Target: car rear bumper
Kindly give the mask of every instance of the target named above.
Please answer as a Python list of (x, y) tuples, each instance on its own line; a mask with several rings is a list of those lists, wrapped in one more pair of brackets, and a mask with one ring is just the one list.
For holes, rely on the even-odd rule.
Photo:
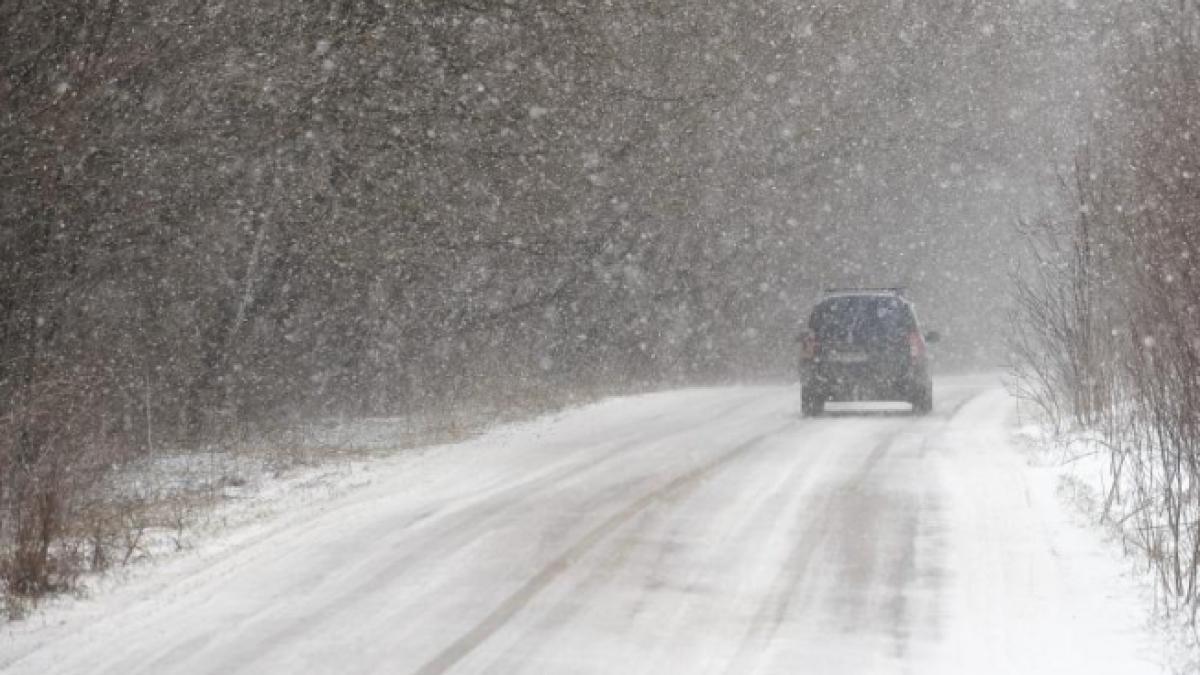
[(911, 401), (917, 393), (931, 386), (931, 380), (925, 368), (908, 364), (841, 364), (816, 362), (809, 364), (802, 370), (802, 381), (804, 386), (820, 391), (824, 399), (831, 400), (890, 400)]

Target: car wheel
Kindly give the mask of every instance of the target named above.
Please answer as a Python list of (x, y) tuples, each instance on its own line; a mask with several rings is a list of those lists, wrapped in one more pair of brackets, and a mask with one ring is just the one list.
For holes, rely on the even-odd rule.
[(933, 408), (933, 398), (932, 385), (927, 385), (918, 390), (911, 402), (913, 407), (913, 413), (917, 415), (926, 415), (932, 412)]
[(806, 386), (802, 388), (801, 412), (803, 417), (812, 417), (821, 415), (824, 411), (825, 395), (819, 391)]

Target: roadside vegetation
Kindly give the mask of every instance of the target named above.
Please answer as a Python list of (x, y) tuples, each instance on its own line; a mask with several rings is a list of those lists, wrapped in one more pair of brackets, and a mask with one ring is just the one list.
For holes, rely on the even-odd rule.
[(1094, 117), (1093, 136), (1062, 181), (1069, 206), (1065, 213), (1022, 225), (1028, 254), (1015, 274), (1017, 331), (1013, 339), (1014, 385), (1067, 438), (1086, 439), (1090, 448), (1106, 457), (1107, 470), (1101, 506), (1104, 520), (1145, 560), (1161, 594), (1162, 606), (1195, 620), (1200, 604), (1200, 94), (1195, 76), (1200, 72), (1200, 5), (1193, 2), (1151, 2), (1123, 8), (1105, 36), (1114, 48), (1104, 76), (1113, 103)]

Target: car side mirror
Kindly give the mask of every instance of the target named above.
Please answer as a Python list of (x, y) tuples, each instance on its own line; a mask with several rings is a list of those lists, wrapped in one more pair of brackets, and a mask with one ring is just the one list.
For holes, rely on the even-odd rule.
[(935, 331), (929, 331), (925, 336), (925, 341), (930, 344), (939, 342), (941, 340), (941, 336), (939, 332)]

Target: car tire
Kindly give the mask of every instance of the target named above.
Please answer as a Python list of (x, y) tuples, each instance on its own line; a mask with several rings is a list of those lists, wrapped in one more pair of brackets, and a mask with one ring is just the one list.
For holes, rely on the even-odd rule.
[(932, 384), (925, 386), (918, 390), (911, 401), (914, 415), (927, 415), (931, 413), (933, 409), (933, 397)]
[(801, 412), (803, 417), (814, 417), (819, 416), (824, 413), (825, 395), (819, 391), (804, 385), (801, 395)]

